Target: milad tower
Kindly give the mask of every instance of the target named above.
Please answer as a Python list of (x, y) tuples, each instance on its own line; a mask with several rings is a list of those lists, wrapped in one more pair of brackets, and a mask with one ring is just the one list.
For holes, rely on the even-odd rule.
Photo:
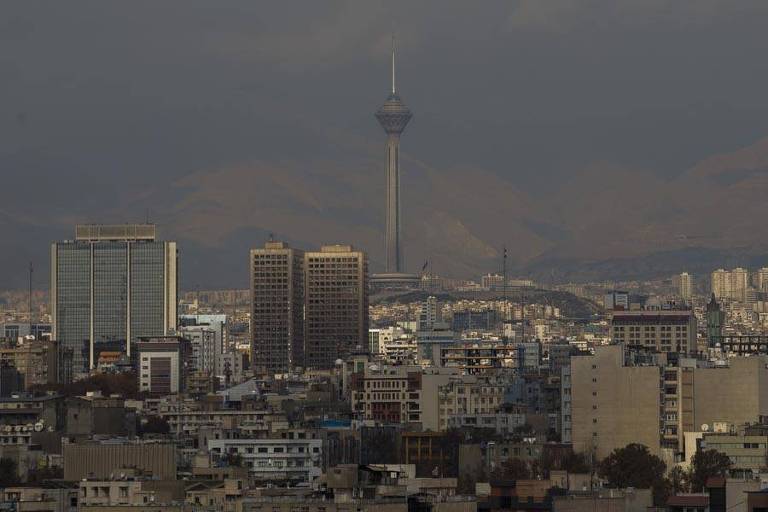
[(380, 287), (393, 288), (418, 286), (419, 277), (415, 275), (404, 273), (401, 240), (400, 201), (400, 175), (399, 156), (400, 137), (412, 117), (412, 112), (401, 99), (396, 90), (395, 71), (395, 46), (393, 37), (392, 43), (391, 66), (391, 91), (388, 97), (381, 107), (376, 111), (375, 116), (387, 135), (386, 152), (386, 214), (385, 245), (386, 257), (385, 274), (374, 275), (372, 279), (373, 284)]

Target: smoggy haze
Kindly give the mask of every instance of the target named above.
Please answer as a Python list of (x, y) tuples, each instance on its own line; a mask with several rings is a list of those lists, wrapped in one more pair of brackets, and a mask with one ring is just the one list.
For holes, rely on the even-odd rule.
[[(182, 286), (247, 286), (247, 248), (261, 244), (270, 233), (309, 248), (325, 242), (350, 242), (370, 252), (373, 270), (383, 266), (384, 194), (384, 134), (372, 114), (387, 96), (390, 32), (398, 33), (398, 90), (415, 115), (402, 140), (403, 229), (406, 267), (415, 272), (428, 257), (442, 274), (465, 277), (498, 268), (501, 245), (507, 244), (514, 264), (542, 272), (576, 270), (595, 260), (629, 258), (648, 263), (662, 250), (702, 270), (735, 252), (747, 259), (768, 254), (762, 231), (768, 208), (768, 75), (765, 1), (551, 1), (485, 2), (481, 13), (473, 2), (198, 2), (9, 2), (0, 7), (0, 175), (3, 197), (0, 203), (0, 287), (24, 287), (27, 260), (47, 269), (49, 241), (72, 237), (74, 222), (144, 221), (148, 209), (163, 238), (180, 241)], [(38, 286), (48, 285), (41, 269)]]

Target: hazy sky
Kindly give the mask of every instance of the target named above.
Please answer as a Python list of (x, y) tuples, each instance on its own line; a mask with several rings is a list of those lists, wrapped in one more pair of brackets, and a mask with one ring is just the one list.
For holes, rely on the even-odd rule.
[[(536, 201), (590, 165), (603, 162), (648, 176), (672, 179), (708, 155), (736, 150), (768, 135), (768, 1), (588, 0), (321, 2), (249, 1), (90, 1), (46, 2), (27, 0), (0, 5), (0, 234), (2, 241), (0, 287), (19, 286), (26, 259), (46, 267), (49, 241), (70, 236), (74, 222), (144, 220), (146, 210), (177, 239), (196, 238), (174, 223), (170, 206), (185, 199), (184, 178), (257, 162), (298, 167), (295, 176), (310, 175), (317, 162), (332, 170), (335, 163), (380, 157), (384, 135), (371, 114), (387, 95), (390, 33), (398, 34), (398, 87), (415, 116), (405, 135), (403, 152), (434, 169), (476, 168), (498, 177)], [(233, 251), (252, 245), (247, 239)], [(216, 276), (199, 281), (215, 284)]]

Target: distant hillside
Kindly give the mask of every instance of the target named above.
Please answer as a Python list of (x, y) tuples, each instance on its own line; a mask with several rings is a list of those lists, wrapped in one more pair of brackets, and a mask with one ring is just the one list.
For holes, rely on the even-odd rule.
[[(702, 157), (701, 162), (664, 180), (649, 172), (600, 163), (573, 170), (570, 180), (554, 183), (545, 194), (527, 193), (497, 173), (481, 168), (437, 168), (403, 155), (403, 241), (406, 270), (415, 271), (427, 260), (435, 272), (446, 277), (475, 279), (483, 273), (501, 271), (502, 247), (508, 248), (508, 267), (515, 276), (533, 275), (541, 283), (663, 277), (685, 270), (703, 275), (718, 267), (768, 265), (768, 238), (762, 236), (763, 220), (768, 217), (768, 138), (730, 153)], [(196, 172), (140, 195), (135, 202), (116, 201), (114, 209), (97, 217), (114, 221), (135, 219), (136, 213), (151, 208), (162, 239), (179, 241), (181, 284), (184, 289), (243, 288), (248, 286), (248, 249), (261, 245), (272, 236), (308, 250), (329, 243), (349, 243), (369, 253), (371, 272), (382, 271), (384, 211), (384, 186), (380, 158), (367, 147), (355, 147), (340, 161), (249, 162)], [(71, 238), (74, 223), (94, 218), (47, 216), (41, 210), (39, 218), (0, 216), (0, 235), (13, 249), (0, 252), (0, 289), (25, 288), (28, 263), (34, 262), (36, 288), (48, 287), (49, 241)]]
[(748, 249), (719, 249), (700, 247), (692, 247), (676, 250), (655, 252), (646, 255), (624, 258), (613, 258), (590, 260), (559, 258), (555, 257), (538, 259), (519, 271), (543, 283), (558, 282), (596, 282), (606, 280), (647, 280), (670, 276), (685, 271), (691, 273), (699, 279), (707, 279), (712, 270), (719, 268), (732, 268), (740, 266), (747, 268), (758, 268), (768, 264), (768, 252), (751, 253)]
[[(583, 319), (590, 318), (601, 313), (602, 309), (592, 302), (578, 297), (570, 293), (566, 292), (537, 289), (530, 290), (509, 290), (506, 295), (511, 301), (551, 305), (560, 309), (563, 316), (571, 318)], [(431, 294), (427, 292), (420, 291), (405, 293), (393, 293), (373, 295), (370, 300), (371, 304), (390, 303), (410, 303), (422, 301), (431, 295), (435, 295), (438, 301), (479, 300), (489, 300), (500, 299), (505, 296), (504, 292), (455, 292), (436, 294)]]

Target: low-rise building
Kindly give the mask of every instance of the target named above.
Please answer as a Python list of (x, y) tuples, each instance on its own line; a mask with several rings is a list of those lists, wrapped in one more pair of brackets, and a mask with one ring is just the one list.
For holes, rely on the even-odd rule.
[(136, 416), (134, 410), (125, 408), (125, 400), (120, 397), (104, 397), (98, 392), (88, 392), (85, 396), (66, 399), (66, 435), (72, 437), (88, 438), (95, 435), (118, 436), (132, 437), (136, 434)]
[(118, 441), (110, 442), (104, 442), (64, 443), (63, 450), (64, 480), (78, 481), (84, 478), (109, 479), (121, 468), (133, 468), (141, 472), (141, 474), (163, 480), (171, 480), (176, 478), (177, 465), (176, 448), (175, 444), (163, 443), (135, 442)]
[(185, 389), (185, 381), (190, 350), (189, 341), (179, 336), (163, 336), (161, 337), (143, 337), (136, 345), (138, 352), (139, 391), (155, 394), (165, 394), (178, 393)]
[(148, 506), (161, 507), (177, 505), (185, 502), (184, 481), (180, 480), (161, 480), (144, 478), (140, 472), (129, 468), (118, 469), (107, 479), (84, 479), (79, 482), (79, 509), (84, 510), (92, 510), (97, 507), (125, 507)]
[(274, 438), (262, 439), (208, 439), (208, 448), (213, 459), (217, 461), (241, 464), (246, 467), (255, 480), (271, 482), (312, 482), (322, 474), (323, 444), (322, 439), (312, 439), (302, 432), (293, 439)]
[(438, 387), (439, 410), (439, 430), (445, 430), (452, 427), (456, 428), (467, 427), (492, 428), (499, 431), (511, 431), (517, 424), (510, 425), (510, 420), (516, 424), (516, 418), (508, 415), (499, 415), (499, 410), (504, 402), (504, 398), (509, 384), (505, 379), (496, 376), (492, 377), (486, 377), (470, 375), (458, 375), (450, 377), (447, 383)]
[(718, 433), (704, 433), (701, 443), (701, 450), (715, 450), (728, 456), (732, 464), (732, 470), (753, 472), (755, 475), (768, 466), (768, 436), (745, 435)]
[(170, 427), (170, 431), (178, 435), (195, 435), (202, 429), (232, 429), (237, 428), (245, 430), (269, 430), (274, 426), (287, 426), (285, 414), (264, 410), (241, 410), (221, 409), (215, 410), (160, 411), (159, 416), (167, 421)]
[(77, 512), (79, 491), (76, 486), (66, 486), (49, 488), (30, 486), (9, 486), (2, 490), (2, 501), (0, 505), (0, 510), (12, 510), (20, 512)]
[(18, 343), (0, 345), (0, 363), (6, 362), (17, 369), (24, 377), (24, 388), (29, 390), (32, 386), (58, 383), (67, 381), (60, 378), (59, 372), (60, 346), (57, 341), (45, 340), (29, 340), (23, 339)]
[(614, 343), (622, 343), (628, 346), (639, 346), (653, 349), (659, 352), (673, 352), (687, 354), (696, 352), (697, 319), (692, 310), (632, 310), (628, 311), (612, 311), (610, 325), (610, 336)]
[(562, 496), (554, 496), (552, 506), (552, 512), (645, 512), (652, 507), (652, 494), (650, 489), (608, 489), (591, 492), (570, 493)]
[(21, 393), (14, 394), (9, 397), (0, 398), (0, 425), (23, 426), (32, 426), (41, 422), (47, 427), (58, 429), (63, 428), (65, 417), (64, 402), (62, 397), (56, 394), (36, 395)]

